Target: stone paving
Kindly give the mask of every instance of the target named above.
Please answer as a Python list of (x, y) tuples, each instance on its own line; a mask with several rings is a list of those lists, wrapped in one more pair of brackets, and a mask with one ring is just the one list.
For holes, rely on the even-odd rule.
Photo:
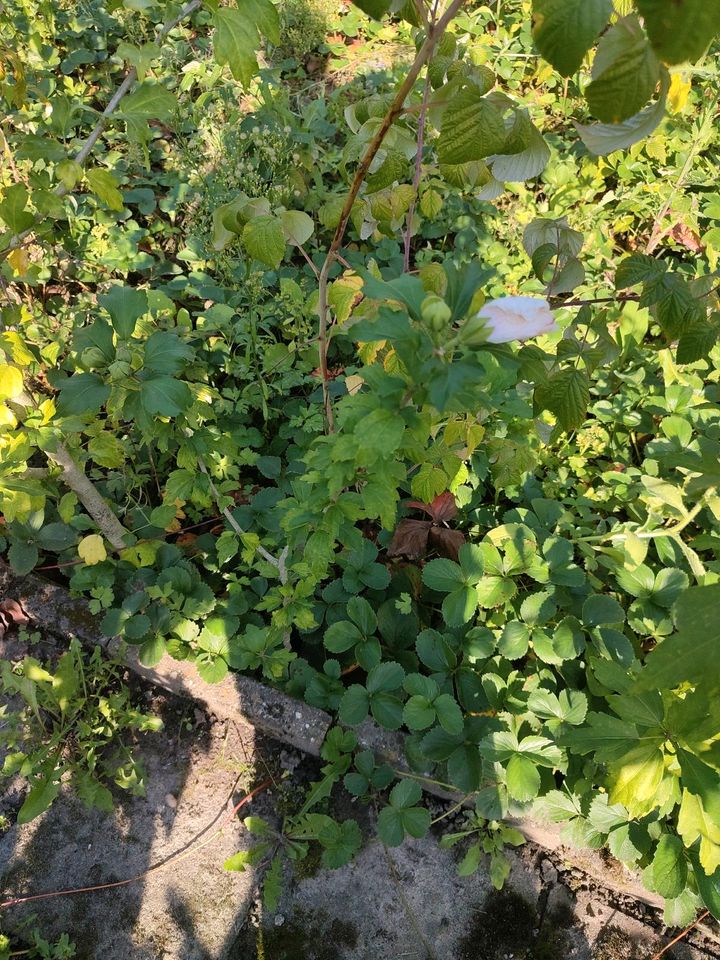
[[(593, 888), (573, 890), (573, 870), (564, 871), (531, 843), (515, 855), (511, 880), (505, 892), (494, 891), (485, 870), (466, 880), (457, 876), (455, 852), (440, 849), (435, 835), (390, 851), (371, 838), (352, 864), (335, 872), (304, 866), (300, 876), (288, 876), (277, 912), (267, 915), (260, 904), (258, 875), (223, 871), (222, 862), (232, 853), (247, 847), (248, 837), (238, 818), (228, 822), (228, 812), (250, 786), (268, 775), (291, 777), (299, 785), (317, 775), (317, 761), (256, 735), (251, 727), (214, 721), (187, 700), (147, 692), (167, 724), (161, 735), (145, 735), (139, 747), (149, 776), (146, 798), (120, 797), (114, 815), (88, 811), (72, 797), (60, 797), (47, 813), (26, 827), (12, 827), (0, 840), (0, 880), (4, 897), (117, 881), (136, 875), (182, 851), (182, 858), (134, 883), (104, 891), (38, 901), (6, 910), (1, 919), (10, 931), (31, 913), (47, 938), (66, 931), (76, 944), (78, 960), (512, 960), (649, 960), (665, 941), (646, 923), (613, 910)], [(278, 821), (277, 805), (287, 786), (269, 787), (253, 802), (252, 812)], [(670, 960), (700, 960), (720, 954), (683, 947), (665, 955)], [(370, 811), (348, 802), (345, 812), (370, 827)], [(3, 800), (7, 813), (17, 806), (19, 798), (10, 790)]]

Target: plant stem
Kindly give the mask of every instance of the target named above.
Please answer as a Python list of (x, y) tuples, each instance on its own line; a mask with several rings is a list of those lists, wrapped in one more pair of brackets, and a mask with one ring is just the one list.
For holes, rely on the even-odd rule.
[[(232, 528), (239, 537), (245, 536), (247, 532), (240, 526), (228, 507), (221, 507), (222, 494), (218, 489), (209, 473), (206, 465), (202, 459), (198, 457), (198, 465), (201, 471), (207, 478), (211, 490), (219, 508)], [(256, 548), (257, 553), (265, 560), (277, 569), (280, 583), (285, 584), (288, 578), (286, 563), (290, 547), (285, 546), (277, 558), (268, 552), (262, 545), (258, 544)]]
[(319, 314), (319, 364), (322, 380), (323, 403), (328, 433), (334, 432), (334, 420), (329, 393), (330, 380), (327, 362), (329, 317), (328, 298), (328, 285), (330, 270), (338, 255), (354, 204), (371, 164), (391, 127), (402, 112), (405, 101), (411, 92), (422, 69), (430, 58), (440, 37), (463, 4), (465, 0), (453, 0), (442, 17), (428, 29), (426, 38), (372, 141), (369, 145), (357, 169), (341, 213), (340, 218), (320, 273), (318, 310)]
[(127, 545), (125, 538), (128, 532), (122, 525), (111, 508), (74, 459), (64, 444), (59, 444), (54, 451), (45, 451), (47, 457), (61, 468), (63, 481), (75, 493), (85, 509), (95, 522), (103, 535), (116, 551), (122, 551)]
[(410, 261), (412, 230), (412, 225), (415, 212), (418, 191), (422, 173), (422, 158), (423, 154), (425, 125), (430, 93), (430, 77), (426, 74), (422, 102), (418, 120), (417, 149), (413, 182), (414, 194), (407, 213), (404, 247), (404, 272), (408, 272), (410, 268)]
[(715, 116), (720, 96), (720, 84), (717, 84), (713, 97), (706, 104), (704, 115), (686, 158), (668, 197), (655, 218), (645, 250), (646, 254), (651, 255), (659, 244), (666, 231), (663, 228), (663, 223), (671, 209), (676, 196), (683, 186), (691, 170), (698, 155), (706, 148), (715, 128)]
[(710, 487), (683, 519), (671, 527), (665, 527), (650, 531), (630, 531), (624, 530), (617, 533), (611, 533), (577, 538), (573, 542), (597, 543), (626, 539), (628, 533), (632, 533), (640, 539), (653, 539), (661, 537), (669, 537), (678, 538), (680, 534), (706, 506), (709, 498), (715, 494), (715, 487)]

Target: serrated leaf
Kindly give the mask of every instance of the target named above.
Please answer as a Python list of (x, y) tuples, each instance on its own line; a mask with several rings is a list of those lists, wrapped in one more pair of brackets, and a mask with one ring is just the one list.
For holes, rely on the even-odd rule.
[(97, 413), (108, 399), (111, 391), (110, 385), (106, 384), (98, 374), (90, 373), (76, 373), (60, 384), (60, 396), (57, 403), (58, 413), (62, 416)]
[(563, 429), (569, 432), (580, 426), (584, 421), (590, 397), (588, 373), (583, 369), (575, 368), (568, 368), (559, 371), (535, 389), (535, 401), (539, 409), (546, 409), (555, 415)]
[(85, 171), (85, 179), (91, 191), (112, 210), (120, 211), (124, 210), (124, 203), (117, 179), (109, 171), (102, 168), (96, 168)]
[(646, 31), (657, 54), (665, 63), (673, 65), (688, 61), (695, 62), (703, 55), (712, 40), (720, 31), (720, 5), (714, 0), (666, 0), (636, 0), (637, 9), (644, 19)]
[(612, 0), (533, 0), (533, 37), (541, 55), (557, 69), (563, 76), (568, 77), (577, 72), (587, 51), (608, 21), (613, 10)]
[(627, 149), (636, 143), (650, 136), (665, 118), (665, 108), (670, 81), (668, 76), (663, 76), (658, 100), (622, 123), (602, 123), (583, 125), (575, 122), (575, 126), (586, 148), (592, 153), (598, 156), (605, 156), (614, 152)]
[(282, 226), (287, 242), (296, 246), (303, 246), (312, 235), (314, 231), (314, 224), (312, 218), (307, 214), (301, 211), (293, 210), (285, 210), (280, 215)]
[(602, 37), (593, 64), (593, 80), (585, 90), (585, 95), (592, 113), (602, 122), (616, 124), (628, 120), (639, 112), (651, 98), (660, 79), (660, 65), (637, 18), (629, 15), (617, 23)]
[(247, 252), (253, 257), (270, 268), (274, 269), (278, 267), (282, 260), (285, 252), (286, 242), (282, 221), (273, 215), (262, 215), (249, 220), (242, 230), (242, 242)]
[(214, 45), (215, 57), (219, 65), (228, 65), (234, 78), (247, 87), (258, 70), (256, 55), (260, 40), (256, 27), (246, 13), (227, 7), (222, 7), (214, 11), (213, 17), (215, 26)]
[(148, 309), (147, 295), (144, 291), (121, 285), (116, 284), (105, 294), (98, 297), (98, 302), (110, 315), (113, 327), (120, 338), (129, 339), (133, 334), (138, 319), (146, 313)]
[(686, 887), (688, 870), (684, 847), (681, 838), (673, 834), (663, 834), (658, 843), (652, 863), (652, 874), (654, 889), (662, 896), (668, 898), (678, 897)]
[(477, 88), (467, 87), (456, 94), (444, 112), (438, 146), (439, 161), (444, 164), (460, 164), (481, 159), (502, 152), (506, 136), (502, 114), (492, 101), (481, 96)]
[(169, 376), (157, 375), (143, 381), (140, 391), (140, 399), (143, 407), (148, 414), (166, 417), (174, 417), (183, 412), (192, 403), (192, 395), (187, 384)]
[(25, 210), (30, 196), (25, 186), (21, 183), (15, 183), (5, 188), (2, 201), (0, 203), (0, 217), (12, 233), (21, 233), (33, 225), (35, 218), (31, 212)]
[(121, 115), (139, 120), (155, 119), (162, 120), (168, 120), (178, 107), (177, 97), (170, 90), (158, 83), (140, 83), (133, 92), (129, 94), (122, 100), (121, 109)]

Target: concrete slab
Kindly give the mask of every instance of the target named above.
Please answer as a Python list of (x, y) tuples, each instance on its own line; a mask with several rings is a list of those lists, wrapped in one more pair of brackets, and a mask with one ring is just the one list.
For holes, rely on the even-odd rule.
[[(60, 796), (46, 814), (24, 827), (13, 826), (0, 840), (0, 899), (122, 880), (138, 875), (183, 850), (187, 855), (131, 884), (112, 889), (30, 902), (8, 909), (2, 913), (3, 928), (13, 930), (26, 917), (35, 913), (39, 930), (48, 939), (66, 931), (77, 946), (77, 960), (220, 960), (236, 935), (256, 894), (253, 873), (229, 873), (221, 868), (225, 858), (248, 845), (247, 833), (238, 818), (227, 823), (228, 810), (242, 797), (257, 771), (258, 746), (252, 728), (196, 720), (186, 703), (156, 698), (153, 708), (164, 713), (167, 725), (162, 734), (145, 736), (138, 750), (148, 774), (146, 798), (132, 798), (117, 790), (117, 807), (113, 814), (90, 811), (71, 796)], [(2, 799), (6, 805), (17, 805), (11, 793)], [(223, 824), (220, 834), (209, 840)]]

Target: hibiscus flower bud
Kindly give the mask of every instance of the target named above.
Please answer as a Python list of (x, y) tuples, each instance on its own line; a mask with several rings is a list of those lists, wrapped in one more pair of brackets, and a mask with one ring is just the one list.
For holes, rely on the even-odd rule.
[(441, 331), (447, 327), (452, 315), (452, 311), (442, 298), (436, 295), (429, 295), (423, 301), (421, 307), (422, 319), (430, 325), (431, 329), (437, 332)]
[(469, 345), (482, 342), (501, 343), (526, 340), (544, 334), (554, 332), (557, 328), (549, 303), (544, 298), (523, 296), (510, 296), (487, 302), (476, 315), (470, 318), (464, 326), (461, 335), (463, 342)]

